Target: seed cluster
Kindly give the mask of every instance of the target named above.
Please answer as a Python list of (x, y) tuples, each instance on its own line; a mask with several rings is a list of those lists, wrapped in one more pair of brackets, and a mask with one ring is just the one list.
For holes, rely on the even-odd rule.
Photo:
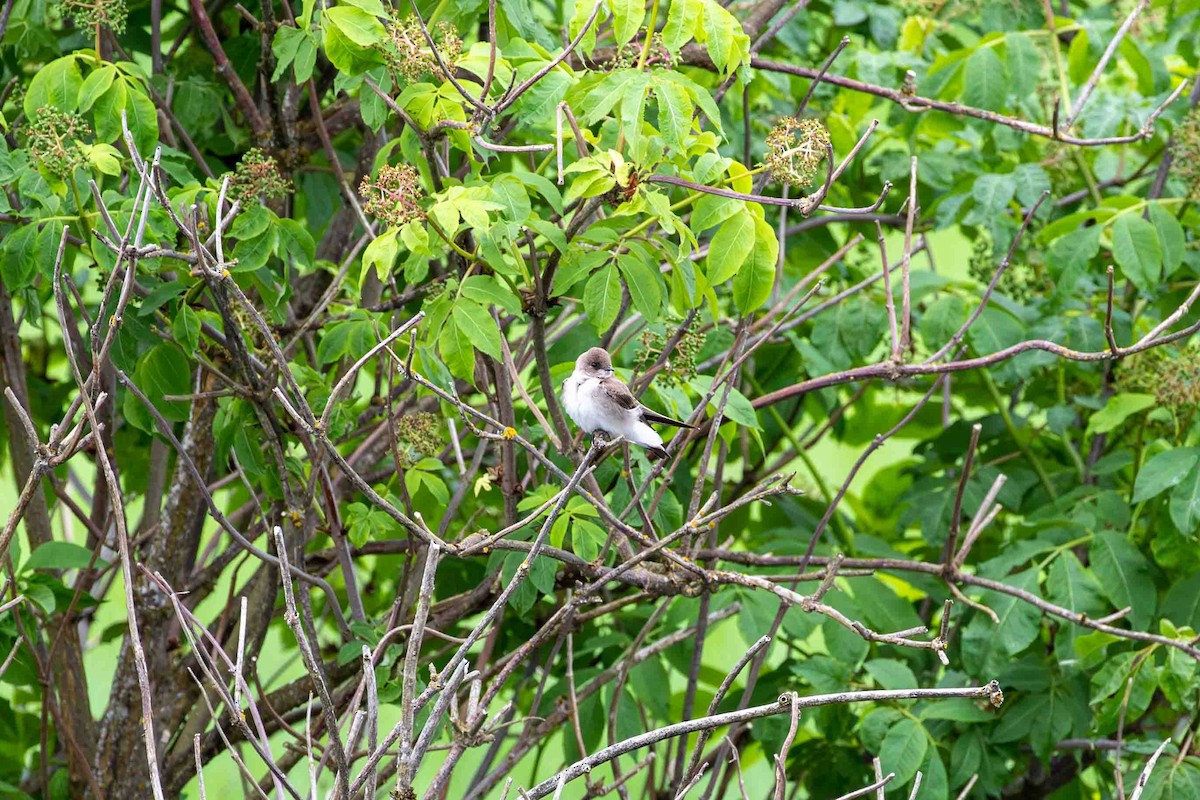
[[(1152, 348), (1130, 359), (1119, 375), (1117, 383), (1120, 391), (1152, 393), (1160, 406), (1190, 418), (1200, 406), (1200, 345), (1194, 343), (1177, 350), (1166, 348)], [(1186, 423), (1180, 428), (1187, 429)]]
[(829, 132), (820, 121), (813, 119), (798, 119), (794, 117), (785, 117), (779, 120), (766, 138), (767, 152), (764, 163), (771, 175), (775, 180), (797, 188), (811, 187), (817, 168), (826, 157), (830, 146)]
[[(692, 325), (684, 334), (671, 352), (656, 380), (662, 380), (670, 384), (682, 384), (696, 375), (696, 360), (705, 343), (707, 336)], [(638, 373), (644, 372), (657, 362), (667, 344), (668, 335), (647, 330), (640, 335), (641, 347), (634, 362)]]
[(76, 168), (82, 166), (86, 161), (81, 137), (90, 135), (90, 129), (77, 113), (60, 111), (49, 107), (39, 108), (27, 127), (28, 147), (35, 161), (49, 172), (61, 178), (69, 177)]
[(62, 8), (63, 14), (72, 18), (79, 27), (92, 27), (98, 25), (108, 28), (114, 34), (124, 33), (128, 12), (126, 0), (62, 0)]
[[(645, 67), (652, 67), (657, 66), (667, 69), (671, 69), (675, 67), (677, 60), (664, 43), (661, 34), (656, 33), (652, 36), (649, 46)], [(612, 70), (634, 67), (640, 60), (643, 44), (635, 40), (628, 42), (619, 49), (617, 54), (611, 63)]]
[[(437, 62), (417, 19), (412, 16), (402, 18), (394, 16), (385, 25), (387, 36), (381, 46), (381, 51), (386, 64), (392, 72), (403, 77), (410, 83), (418, 81), (422, 75), (439, 72)], [(462, 54), (462, 40), (450, 24), (444, 21), (436, 24), (430, 32), (444, 63), (451, 64)]]
[[(1036, 269), (1031, 265), (1023, 261), (1014, 261), (1000, 278), (996, 290), (1021, 303), (1029, 302), (1041, 287), (1042, 282)], [(976, 280), (985, 285), (989, 284), (998, 266), (995, 256), (993, 239), (988, 233), (982, 233), (975, 241), (969, 264), (969, 274)]]
[(381, 168), (377, 177), (364, 176), (359, 189), (366, 211), (394, 226), (399, 226), (411, 220), (424, 218), (424, 213), (417, 203), (424, 194), (420, 186), (418, 173), (414, 166), (408, 165), (391, 166), (386, 165)]
[(399, 417), (396, 427), (396, 437), (398, 448), (404, 457), (414, 463), (424, 457), (437, 455), (442, 450), (441, 423), (437, 415), (427, 412), (419, 412)]
[(252, 148), (243, 156), (231, 178), (228, 192), (231, 199), (246, 201), (255, 198), (281, 199), (291, 191), (291, 183), (281, 172), (276, 160), (260, 148)]
[(1172, 146), (1172, 170), (1184, 183), (1187, 188), (1187, 196), (1192, 202), (1200, 201), (1200, 107), (1192, 110), (1174, 134)]

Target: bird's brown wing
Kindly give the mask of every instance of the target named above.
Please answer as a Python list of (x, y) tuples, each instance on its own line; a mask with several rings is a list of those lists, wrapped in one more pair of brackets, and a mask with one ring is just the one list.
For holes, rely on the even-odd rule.
[(637, 408), (639, 404), (627, 385), (618, 379), (609, 377), (601, 380), (600, 385), (601, 390), (611, 402), (620, 409), (629, 410)]
[(642, 420), (648, 423), (662, 424), (689, 429), (695, 427), (653, 411), (641, 405), (626, 384), (615, 378), (608, 378), (600, 381), (600, 386), (608, 400), (616, 406), (625, 410), (632, 410), (637, 409), (640, 413)]

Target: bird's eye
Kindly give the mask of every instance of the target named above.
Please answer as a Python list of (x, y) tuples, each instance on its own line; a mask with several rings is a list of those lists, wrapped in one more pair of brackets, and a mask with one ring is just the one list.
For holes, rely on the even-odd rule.
[(592, 364), (593, 367), (598, 369), (602, 366), (600, 362), (598, 361), (593, 361)]

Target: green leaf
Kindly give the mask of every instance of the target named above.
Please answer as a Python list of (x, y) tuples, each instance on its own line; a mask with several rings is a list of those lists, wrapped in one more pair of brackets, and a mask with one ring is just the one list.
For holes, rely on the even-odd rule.
[(1037, 47), (1029, 36), (1023, 33), (1011, 32), (1005, 36), (1006, 60), (1011, 92), (1019, 98), (1028, 97), (1039, 83), (1042, 60)]
[(1007, 68), (993, 47), (986, 45), (981, 45), (967, 58), (963, 71), (963, 102), (967, 105), (995, 111), (1002, 110), (1009, 90)]
[(472, 381), (476, 361), (475, 356), (475, 350), (465, 332), (455, 322), (451, 321), (443, 326), (438, 341), (438, 345), (442, 360), (452, 375), (467, 381)]
[(1172, 491), (1170, 496), (1169, 509), (1171, 518), (1180, 532), (1186, 536), (1190, 536), (1200, 530), (1200, 461), (1198, 461)]
[(662, 34), (664, 46), (672, 52), (676, 52), (687, 42), (694, 38), (699, 23), (702, 19), (704, 4), (704, 0), (671, 0)]
[[(139, 360), (133, 376), (133, 382), (168, 422), (184, 422), (189, 416), (190, 403), (184, 401), (165, 401), (163, 395), (185, 395), (192, 391), (191, 372), (187, 357), (175, 346), (164, 343), (152, 347)], [(148, 432), (157, 432), (155, 421), (143, 404), (132, 392), (126, 392), (123, 408), (126, 419), (139, 428)]]
[(709, 245), (706, 274), (711, 285), (716, 286), (734, 276), (749, 257), (754, 248), (756, 232), (755, 218), (744, 207), (719, 227)]
[(1012, 175), (990, 174), (979, 175), (972, 188), (972, 194), (979, 210), (988, 215), (1003, 214), (1016, 193), (1017, 183)]
[(1163, 255), (1164, 269), (1164, 274), (1169, 276), (1179, 267), (1182, 262), (1186, 246), (1185, 236), (1181, 225), (1174, 215), (1159, 203), (1151, 203), (1149, 207), (1150, 222), (1156, 231)]
[(173, 334), (177, 343), (190, 355), (194, 355), (198, 345), (201, 325), (198, 314), (189, 306), (184, 304), (180, 306), (172, 327)]
[(895, 772), (897, 785), (903, 785), (913, 778), (924, 759), (928, 748), (929, 739), (924, 727), (917, 721), (907, 717), (901, 719), (891, 726), (880, 747), (879, 758), (884, 772)]
[(138, 83), (127, 78), (121, 79), (126, 85), (125, 110), (130, 131), (139, 150), (146, 154), (152, 152), (158, 141), (159, 135), (157, 112), (153, 103)]
[(474, 347), (498, 360), (503, 359), (500, 330), (492, 317), (479, 303), (460, 300), (452, 308), (451, 315), (455, 324), (467, 337)]
[[(622, 45), (631, 40), (637, 33), (642, 24), (645, 13), (645, 3), (641, 0), (607, 0), (607, 4), (612, 15), (613, 23), (613, 31), (617, 45)], [(587, 0), (581, 0), (587, 6)]]
[(1132, 502), (1136, 504), (1152, 498), (1181, 483), (1196, 464), (1200, 463), (1200, 447), (1179, 447), (1156, 454), (1143, 464), (1136, 477)]
[(489, 304), (495, 305), (515, 315), (520, 315), (522, 311), (520, 299), (506, 285), (501, 283), (496, 277), (489, 275), (471, 275), (464, 280), (461, 286), (462, 295), (477, 301), (485, 306)]
[(965, 299), (955, 294), (945, 294), (933, 302), (926, 310), (918, 322), (918, 329), (927, 347), (934, 350), (950, 339), (966, 320), (968, 312)]
[[(1003, 595), (991, 594), (989, 599), (996, 598), (989, 604), (996, 613), (1000, 620), (998, 631), (1001, 645), (1010, 656), (1022, 651), (1036, 640), (1039, 634), (1041, 614), (1037, 608), (1011, 595)], [(1009, 585), (1036, 594), (1037, 588), (1037, 569), (1032, 569), (1006, 578), (1004, 582)]]
[(592, 274), (586, 285), (583, 298), (585, 311), (597, 333), (601, 334), (609, 328), (615, 320), (620, 310), (621, 302), (621, 284), (616, 266), (610, 264)]
[(83, 81), (75, 55), (68, 55), (50, 62), (37, 69), (29, 83), (23, 102), (22, 108), (27, 118), (33, 120), (37, 115), (37, 111), (45, 106), (68, 112), (77, 110), (80, 91)]
[(293, 66), (294, 79), (297, 84), (306, 83), (311, 77), (315, 67), (318, 48), (311, 31), (307, 29), (303, 38), (299, 42)]
[(1140, 216), (1129, 212), (1117, 218), (1112, 229), (1112, 249), (1114, 259), (1126, 277), (1143, 293), (1152, 293), (1161, 279), (1163, 263), (1163, 253), (1156, 228)]
[(1064, 294), (1071, 291), (1085, 272), (1092, 259), (1099, 253), (1100, 241), (1100, 226), (1093, 225), (1075, 230), (1054, 240), (1049, 249), (1047, 256), (1047, 263), (1051, 277), (1056, 281), (1056, 294)]
[(38, 268), (38, 224), (34, 222), (17, 228), (0, 237), (0, 277), (11, 292), (31, 286)]
[(84, 112), (90, 110), (98, 98), (109, 89), (117, 75), (117, 68), (109, 63), (97, 69), (92, 71), (79, 88), (77, 105), (79, 111)]
[(1171, 620), (1177, 627), (1188, 626), (1196, 629), (1200, 628), (1200, 574), (1196, 574), (1174, 584), (1167, 592), (1162, 605), (1161, 612), (1162, 617)]
[(1139, 393), (1120, 393), (1109, 398), (1104, 408), (1092, 415), (1088, 421), (1087, 432), (1090, 435), (1101, 433), (1108, 433), (1124, 423), (1129, 417), (1156, 405), (1157, 401), (1154, 395)]
[(1135, 628), (1142, 629), (1148, 624), (1154, 613), (1157, 601), (1156, 590), (1150, 571), (1150, 566), (1140, 551), (1122, 533), (1104, 529), (1096, 534), (1090, 546), (1091, 564), (1102, 590), (1117, 610), (1132, 606), (1131, 621)]
[(656, 268), (637, 257), (631, 254), (618, 256), (618, 265), (624, 277), (634, 308), (644, 316), (648, 322), (656, 322), (661, 314), (663, 297), (660, 277)]
[(866, 661), (863, 666), (881, 688), (891, 690), (909, 689), (919, 686), (915, 676), (909, 667), (899, 660), (878, 658)]
[(302, 40), (306, 39), (306, 32), (294, 27), (282, 25), (276, 29), (272, 44), (272, 52), (276, 60), (276, 67), (271, 78), (272, 82), (278, 82), (287, 68), (292, 65), (295, 60)]
[(750, 41), (736, 17), (714, 0), (703, 0), (703, 29), (709, 54), (718, 72), (729, 75), (750, 59)]
[[(751, 401), (735, 388), (731, 388), (729, 399), (726, 405), (724, 413), (726, 419), (755, 430), (762, 429)], [(708, 375), (695, 375), (689, 383), (694, 390), (702, 395), (707, 395), (711, 388), (713, 377)], [(717, 405), (724, 391), (724, 385), (717, 389), (709, 403), (709, 411), (714, 414)]]
[(681, 152), (685, 150), (684, 140), (691, 130), (692, 126), (694, 108), (689, 99), (689, 92), (676, 82), (659, 79), (654, 83), (654, 92), (658, 102), (658, 125), (664, 141), (668, 147), (676, 152)]
[(386, 32), (381, 22), (373, 15), (359, 8), (343, 5), (326, 9), (324, 13), (328, 22), (334, 26), (352, 42), (361, 47), (370, 47), (380, 43), (385, 36)]
[(399, 252), (398, 230), (392, 227), (377, 237), (369, 243), (363, 252), (363, 280), (365, 280), (369, 270), (373, 268), (380, 282), (386, 282), (393, 268)]
[(779, 252), (779, 244), (774, 230), (771, 225), (755, 217), (754, 222), (754, 245), (749, 257), (740, 267), (732, 282), (732, 289), (735, 305), (741, 314), (749, 314), (763, 305), (770, 296), (774, 284)]
[[(47, 541), (36, 548), (22, 566), (22, 570), (47, 569), (57, 570), (62, 569), (85, 568), (91, 563), (92, 553), (88, 548), (74, 543), (63, 541)], [(104, 568), (108, 563), (98, 558), (95, 565), (99, 568)]]
[(97, 98), (92, 107), (94, 126), (98, 141), (105, 142), (112, 142), (122, 136), (121, 121), (121, 112), (126, 106), (128, 92), (125, 79), (120, 79), (113, 82), (107, 90)]
[(1057, 604), (1076, 612), (1092, 614), (1099, 612), (1104, 608), (1103, 597), (1100, 586), (1090, 571), (1084, 568), (1073, 552), (1067, 551), (1060, 554), (1051, 564), (1048, 571), (1046, 583), (1048, 599)]

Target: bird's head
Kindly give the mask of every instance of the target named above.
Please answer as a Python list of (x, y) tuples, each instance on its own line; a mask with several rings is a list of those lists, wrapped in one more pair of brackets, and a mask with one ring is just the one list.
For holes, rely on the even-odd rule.
[(582, 354), (576, 361), (576, 370), (583, 375), (590, 378), (608, 378), (614, 374), (610, 355), (603, 348), (593, 347)]

